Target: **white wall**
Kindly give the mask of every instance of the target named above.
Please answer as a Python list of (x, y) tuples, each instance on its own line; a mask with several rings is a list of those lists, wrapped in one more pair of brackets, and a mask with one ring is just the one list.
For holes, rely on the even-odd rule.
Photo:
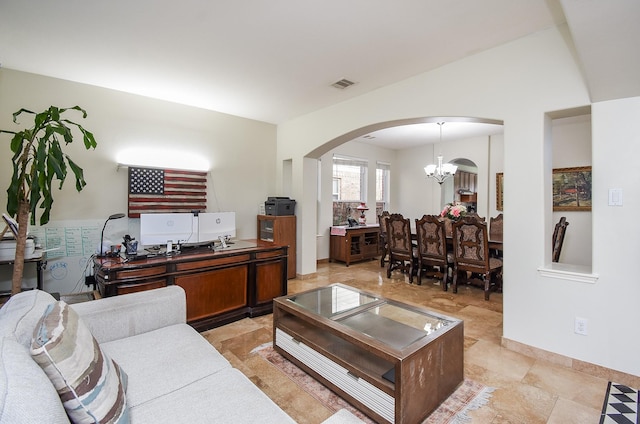
[[(316, 197), (304, 191), (317, 183), (304, 180), (318, 174), (303, 171), (311, 162), (304, 156), (343, 135), (381, 122), (425, 116), (470, 116), (504, 121), (504, 246), (504, 337), (517, 342), (640, 376), (640, 364), (637, 359), (640, 341), (635, 338), (640, 311), (635, 304), (640, 296), (640, 285), (626, 264), (634, 262), (640, 252), (634, 237), (623, 236), (640, 233), (640, 224), (632, 214), (636, 211), (638, 175), (631, 160), (638, 156), (640, 125), (637, 119), (640, 107), (640, 99), (629, 99), (592, 105), (594, 190), (593, 225), (593, 272), (600, 277), (593, 284), (542, 276), (537, 269), (546, 264), (548, 229), (554, 223), (550, 203), (550, 171), (552, 166), (547, 144), (547, 113), (590, 105), (589, 93), (582, 76), (566, 27), (550, 29), (466, 58), (435, 70), (287, 122), (278, 127), (278, 156), (292, 158), (294, 165), (294, 195), (303, 202), (312, 201), (314, 206), (301, 212), (298, 240), (301, 275), (316, 271)], [(607, 191), (611, 187), (625, 189), (625, 207), (606, 207)], [(575, 316), (589, 319), (589, 336), (573, 334)], [(420, 209), (433, 207), (423, 202)]]
[[(130, 146), (145, 147), (151, 150), (166, 148), (201, 153), (212, 163), (208, 184), (208, 211), (236, 211), (237, 234), (238, 238), (256, 238), (256, 215), (259, 211), (259, 204), (275, 193), (275, 169), (276, 127), (270, 124), (95, 87), (4, 69), (0, 71), (0, 129), (23, 129), (11, 122), (12, 113), (23, 107), (39, 112), (52, 105), (64, 107), (79, 105), (87, 110), (89, 117), (80, 122), (97, 137), (98, 145), (95, 151), (86, 152), (80, 139), (67, 147), (69, 155), (83, 168), (87, 186), (80, 194), (76, 192), (72, 181), (67, 181), (62, 191), (55, 191), (51, 219), (55, 222), (78, 220), (89, 220), (100, 227), (108, 215), (118, 212), (127, 212), (127, 170), (116, 171), (116, 156), (119, 151)], [(83, 258), (62, 258), (50, 262), (45, 275), (45, 290), (65, 293), (73, 288), (78, 277), (78, 264)], [(0, 210), (6, 209), (6, 192), (11, 176), (10, 151), (8, 147), (9, 136), (3, 135), (0, 139), (3, 143), (2, 164), (0, 169)], [(137, 224), (126, 219), (110, 222), (105, 235), (119, 241), (126, 231), (135, 230)], [(60, 261), (75, 270), (62, 280), (52, 278), (51, 269)], [(10, 287), (10, 267), (2, 267), (0, 277), (0, 291)], [(28, 270), (29, 284), (35, 283)]]

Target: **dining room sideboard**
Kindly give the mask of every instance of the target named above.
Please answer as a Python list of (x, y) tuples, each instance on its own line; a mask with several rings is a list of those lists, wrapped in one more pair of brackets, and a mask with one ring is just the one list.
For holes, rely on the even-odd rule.
[(380, 232), (378, 224), (371, 224), (352, 227), (346, 226), (332, 226), (330, 230), (330, 261), (338, 261), (343, 262), (348, 266), (353, 262), (374, 259), (380, 255)]

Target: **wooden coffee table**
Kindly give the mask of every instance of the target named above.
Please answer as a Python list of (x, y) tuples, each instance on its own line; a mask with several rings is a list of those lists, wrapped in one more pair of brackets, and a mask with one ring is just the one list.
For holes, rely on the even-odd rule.
[(274, 299), (274, 349), (378, 422), (405, 423), (419, 423), (441, 404), (463, 381), (463, 324), (461, 320), (420, 308), (386, 299), (342, 284), (332, 285)]

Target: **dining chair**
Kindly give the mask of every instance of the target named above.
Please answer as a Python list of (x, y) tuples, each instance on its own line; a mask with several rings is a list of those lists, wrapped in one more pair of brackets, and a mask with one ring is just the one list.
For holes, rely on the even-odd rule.
[(570, 223), (566, 221), (566, 217), (563, 216), (555, 226), (552, 238), (552, 262), (559, 262), (559, 260), (567, 227)]
[(421, 286), (422, 278), (425, 272), (441, 279), (443, 291), (447, 291), (449, 278), (449, 270), (453, 265), (453, 255), (447, 252), (447, 244), (445, 226), (444, 221), (437, 216), (431, 215), (423, 215), (422, 219), (416, 219), (416, 234), (418, 250), (417, 271), (417, 283)]
[(381, 252), (380, 266), (384, 268), (386, 258), (388, 255), (387, 229), (387, 221), (390, 215), (389, 211), (383, 211), (378, 217), (379, 226), (380, 242), (381, 249), (382, 253)]
[(486, 222), (486, 218), (485, 217), (481, 217), (477, 212), (470, 212), (465, 215), (465, 217), (469, 217), (484, 222)]
[(402, 214), (392, 213), (387, 219), (388, 253), (389, 255), (387, 273), (387, 278), (390, 278), (393, 271), (398, 269), (409, 274), (409, 283), (413, 283), (413, 279), (417, 257), (417, 247), (413, 246), (412, 242), (410, 220), (403, 217)]
[[(489, 221), (489, 240), (496, 242), (503, 242), (503, 214), (501, 213), (495, 217), (491, 217)], [(495, 249), (491, 249), (491, 254), (496, 257), (501, 258), (502, 256), (502, 250)]]
[(446, 216), (445, 216), (441, 218), (445, 226), (445, 232), (447, 237), (452, 237), (452, 228), (453, 220), (450, 218)]
[(489, 228), (489, 239), (496, 241), (503, 241), (503, 214), (501, 213), (495, 217), (490, 217)]
[[(502, 291), (502, 260), (491, 256), (488, 247), (488, 232), (486, 222), (469, 217), (465, 217), (453, 223), (453, 242), (454, 262), (452, 292), (457, 293), (458, 281), (461, 276), (467, 279), (468, 283), (473, 284), (480, 279), (483, 287), (485, 300), (489, 300), (491, 288)], [(471, 278), (467, 278), (467, 273), (471, 273)]]

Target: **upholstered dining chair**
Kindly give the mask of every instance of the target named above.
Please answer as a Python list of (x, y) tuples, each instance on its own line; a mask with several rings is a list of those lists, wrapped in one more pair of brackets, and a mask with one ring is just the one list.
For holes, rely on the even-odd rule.
[(446, 216), (441, 218), (445, 226), (445, 232), (447, 237), (452, 237), (452, 228), (453, 220)]
[[(503, 240), (503, 214), (501, 213), (495, 217), (491, 217), (489, 221), (489, 240), (493, 241), (502, 242)], [(502, 255), (502, 250), (492, 249), (492, 255), (501, 259)]]
[(485, 217), (481, 217), (477, 212), (470, 212), (465, 215), (465, 217), (468, 217), (473, 218), (480, 221), (486, 222), (486, 218)]
[[(488, 232), (486, 223), (470, 217), (465, 217), (453, 223), (453, 241), (454, 263), (452, 291), (457, 294), (458, 279), (462, 276), (466, 277), (468, 273), (479, 276), (483, 287), (485, 300), (490, 300), (490, 290), (494, 287), (501, 291), (502, 287), (502, 260), (491, 256), (488, 247)], [(472, 278), (467, 281), (473, 284), (477, 279)]]
[(387, 278), (391, 278), (391, 272), (398, 269), (409, 273), (409, 283), (413, 283), (413, 279), (417, 257), (417, 248), (412, 245), (410, 220), (405, 218), (400, 214), (393, 213), (388, 217), (387, 222), (388, 251), (389, 257), (387, 271)]
[(384, 268), (386, 258), (388, 255), (387, 229), (387, 221), (390, 215), (389, 211), (383, 211), (378, 217), (379, 226), (380, 242), (381, 249), (382, 253), (381, 252), (380, 266)]
[(445, 226), (444, 222), (439, 216), (429, 215), (423, 215), (422, 219), (416, 219), (416, 234), (418, 250), (417, 271), (417, 284), (421, 285), (422, 276), (425, 272), (441, 278), (443, 291), (447, 291), (449, 278), (449, 268), (453, 266), (453, 255), (447, 252), (447, 244)]
[(570, 223), (566, 221), (566, 217), (563, 216), (555, 226), (552, 238), (552, 262), (559, 262), (559, 260), (567, 227)]
[(501, 213), (495, 217), (490, 217), (489, 228), (489, 239), (497, 241), (503, 241), (503, 214)]

